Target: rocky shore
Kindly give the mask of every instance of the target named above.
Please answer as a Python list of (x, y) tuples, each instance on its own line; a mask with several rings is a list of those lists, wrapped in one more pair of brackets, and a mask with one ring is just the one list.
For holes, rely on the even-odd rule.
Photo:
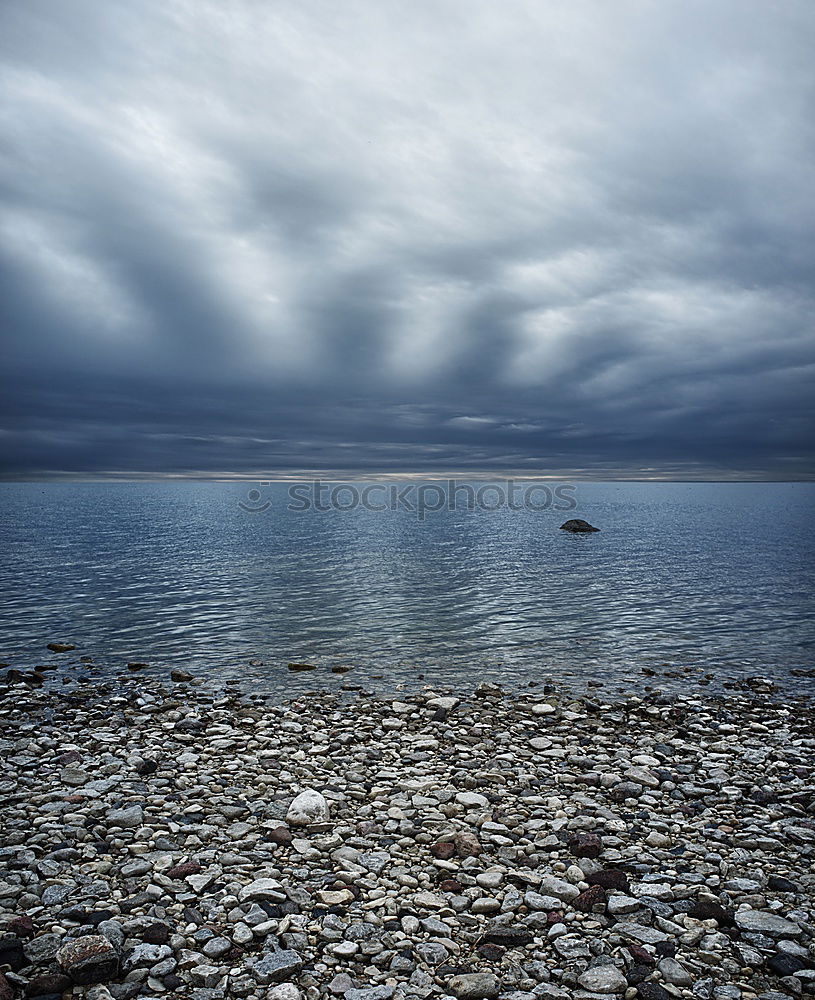
[(518, 1000), (617, 997), (633, 1000), (776, 1000), (815, 993), (815, 820), (813, 711), (807, 701), (776, 705), (760, 683), (725, 696), (640, 692), (614, 704), (536, 687), (519, 694), (485, 684), (470, 692), (425, 691), (390, 701), (360, 693), (318, 693), (281, 706), (231, 687), (213, 691), (178, 670), (173, 681), (132, 673), (118, 681), (60, 690), (11, 682), (0, 691), (2, 838), (0, 862), (0, 998), (77, 996), (103, 1000), (167, 994), (184, 999), (371, 1000), (441, 997)]

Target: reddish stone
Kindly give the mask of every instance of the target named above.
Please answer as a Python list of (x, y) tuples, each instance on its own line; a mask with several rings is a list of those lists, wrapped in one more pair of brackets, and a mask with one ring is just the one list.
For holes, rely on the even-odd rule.
[(165, 923), (158, 921), (146, 927), (142, 934), (142, 940), (147, 943), (158, 945), (163, 945), (167, 943), (169, 939), (171, 930), (169, 926)]
[(482, 852), (482, 847), (478, 838), (474, 832), (467, 830), (460, 830), (454, 836), (454, 843), (456, 852), (459, 858), (478, 857)]
[(33, 936), (35, 932), (34, 922), (29, 914), (22, 914), (12, 919), (8, 929), (14, 934), (20, 937), (24, 937)]
[(574, 909), (587, 913), (595, 911), (595, 907), (601, 907), (604, 911), (606, 903), (606, 894), (604, 889), (599, 885), (593, 885), (588, 889), (581, 893), (571, 902)]
[(25, 988), (26, 997), (42, 997), (52, 995), (61, 995), (71, 988), (72, 984), (70, 978), (62, 974), (49, 973), (36, 976), (29, 981)]
[(12, 1000), (13, 996), (13, 991), (5, 975), (0, 971), (0, 1000)]
[(191, 861), (172, 867), (164, 873), (168, 878), (175, 879), (183, 879), (190, 875), (196, 874), (202, 872), (202, 866), (196, 862)]
[(620, 869), (608, 868), (587, 876), (586, 880), (589, 885), (597, 885), (608, 890), (616, 890), (624, 892), (630, 892), (630, 887), (626, 873)]
[(456, 854), (456, 844), (452, 841), (440, 841), (430, 846), (430, 852), (435, 858), (443, 860), (449, 860)]
[(655, 957), (641, 945), (637, 944), (627, 944), (627, 950), (637, 963), (651, 966), (655, 965)]
[(602, 843), (601, 839), (598, 835), (591, 833), (578, 833), (570, 839), (569, 846), (572, 853), (579, 858), (596, 858), (602, 853)]
[(281, 825), (268, 832), (266, 836), (267, 841), (283, 846), (291, 844), (294, 836), (287, 826)]
[(66, 942), (59, 950), (57, 957), (58, 964), (76, 985), (87, 985), (104, 982), (116, 975), (118, 968), (118, 956), (109, 941), (100, 935), (90, 935)]
[(461, 883), (454, 879), (445, 879), (440, 883), (439, 887), (441, 891), (454, 894), (458, 894), (462, 891), (462, 887)]

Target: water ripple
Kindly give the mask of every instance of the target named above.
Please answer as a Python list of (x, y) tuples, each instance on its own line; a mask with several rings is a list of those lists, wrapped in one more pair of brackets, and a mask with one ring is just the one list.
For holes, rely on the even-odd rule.
[[(814, 634), (811, 521), (815, 494), (811, 484), (592, 484), (578, 487), (578, 512), (603, 527), (599, 535), (573, 536), (557, 531), (560, 518), (549, 512), (437, 512), (421, 524), (409, 512), (287, 512), (285, 486), (266, 488), (272, 506), (266, 515), (249, 516), (237, 506), (246, 489), (227, 483), (4, 485), (0, 490), (0, 515), (3, 658), (20, 665), (41, 662), (45, 642), (65, 637), (117, 669), (126, 658), (165, 663), (179, 659), (223, 677), (252, 675), (259, 685), (305, 684), (280, 670), (289, 659), (355, 663), (365, 677), (380, 673), (393, 684), (413, 680), (418, 666), (429, 680), (452, 682), (490, 676), (518, 681), (567, 676), (625, 682), (633, 669), (655, 663), (715, 671), (722, 678), (748, 673), (772, 674), (791, 685), (790, 668), (810, 668)], [(262, 660), (266, 667), (249, 668), (249, 659)]]

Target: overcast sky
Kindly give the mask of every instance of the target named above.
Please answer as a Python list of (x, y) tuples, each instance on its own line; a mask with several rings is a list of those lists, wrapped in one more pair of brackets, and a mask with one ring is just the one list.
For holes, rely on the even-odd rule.
[(815, 4), (809, 0), (8, 0), (0, 6), (3, 381), (1, 442), (3, 475), (169, 473), (259, 475), (314, 469), (354, 472), (507, 471), (619, 475), (802, 477), (813, 474), (813, 303)]

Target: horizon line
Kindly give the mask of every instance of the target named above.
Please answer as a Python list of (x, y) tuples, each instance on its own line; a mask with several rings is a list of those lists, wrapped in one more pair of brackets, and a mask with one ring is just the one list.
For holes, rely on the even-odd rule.
[(184, 482), (237, 483), (295, 483), (319, 481), (326, 482), (381, 482), (418, 481), (435, 482), (455, 480), (492, 481), (502, 480), (525, 481), (553, 481), (570, 479), (581, 482), (609, 483), (613, 482), (698, 483), (764, 483), (787, 484), (815, 482), (815, 474), (786, 477), (769, 476), (758, 473), (711, 474), (685, 475), (675, 472), (645, 474), (641, 472), (592, 473), (587, 470), (565, 470), (533, 473), (508, 470), (481, 470), (390, 472), (355, 471), (331, 469), (265, 473), (192, 472), (174, 473), (119, 471), (96, 473), (80, 473), (52, 471), (30, 475), (0, 475), (0, 485), (26, 485), (64, 483), (89, 484), (104, 483)]

